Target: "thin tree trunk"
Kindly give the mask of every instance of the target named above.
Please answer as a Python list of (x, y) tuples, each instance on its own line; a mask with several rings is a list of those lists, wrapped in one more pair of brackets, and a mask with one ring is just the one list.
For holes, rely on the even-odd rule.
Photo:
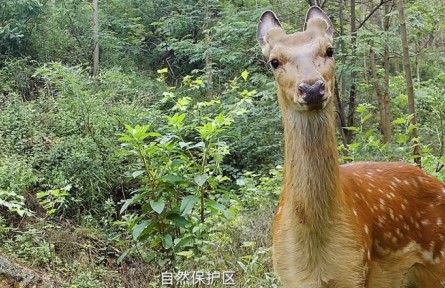
[(403, 66), (407, 85), (408, 107), (408, 112), (412, 116), (410, 124), (414, 127), (411, 132), (411, 136), (413, 144), (413, 154), (414, 160), (417, 166), (421, 167), (420, 145), (419, 141), (418, 132), (416, 126), (415, 102), (414, 95), (413, 81), (410, 60), (408, 40), (407, 30), (406, 25), (404, 11), (404, 0), (398, 0), (397, 4), (399, 15), (400, 29), (403, 52)]
[(381, 132), (383, 136), (384, 143), (389, 143), (391, 139), (391, 127), (389, 119), (387, 118), (389, 105), (388, 104), (384, 97), (384, 93), (381, 86), (379, 77), (377, 74), (375, 55), (375, 53), (371, 48), (370, 53), (370, 59), (371, 77), (372, 77), (371, 81), (373, 84), (379, 106), (380, 120), (380, 126)]
[[(379, 110), (380, 118), (379, 120), (380, 124), (380, 128), (383, 138), (384, 143), (389, 143), (391, 140), (391, 133), (390, 110), (389, 99), (388, 94), (386, 89), (382, 89), (380, 78), (377, 74), (376, 54), (373, 49), (373, 44), (371, 42), (370, 57), (371, 80), (372, 84), (373, 84), (379, 106)], [(372, 17), (371, 20), (374, 24), (377, 24), (376, 17)], [(374, 8), (371, 0), (370, 3), (370, 7), (371, 11)], [(386, 23), (384, 23), (384, 31), (386, 28)], [(385, 75), (385, 80), (386, 82), (387, 75)], [(387, 7), (385, 3), (385, 12)], [(385, 49), (386, 54), (388, 49)], [(385, 15), (385, 21), (386, 19), (386, 13)]]
[(98, 74), (99, 64), (99, 30), (98, 9), (98, 0), (94, 0), (92, 1), (93, 5), (93, 39), (94, 43), (93, 60), (93, 76), (95, 76)]
[[(352, 128), (354, 125), (355, 97), (356, 99), (356, 84), (355, 82), (357, 77), (357, 73), (354, 69), (351, 73), (351, 79), (352, 83), (350, 88), (348, 105), (347, 126)], [(350, 0), (351, 14), (350, 20), (351, 36), (351, 46), (352, 50), (353, 60), (352, 66), (356, 65), (355, 53), (356, 51), (356, 35), (357, 35), (355, 6), (355, 0)], [(352, 130), (347, 130), (345, 133), (348, 145), (352, 142), (353, 135)]]
[[(388, 41), (385, 41), (384, 48), (384, 69), (385, 73), (384, 78), (383, 104), (384, 108), (385, 106), (384, 112), (384, 116), (386, 123), (385, 127), (382, 127), (384, 139), (384, 143), (390, 143), (392, 139), (391, 118), (391, 110), (389, 90), (390, 61), (389, 54), (389, 50)], [(389, 32), (390, 22), (390, 13), (392, 2), (386, 2), (384, 8), (385, 12), (384, 21), (384, 29), (386, 36)]]

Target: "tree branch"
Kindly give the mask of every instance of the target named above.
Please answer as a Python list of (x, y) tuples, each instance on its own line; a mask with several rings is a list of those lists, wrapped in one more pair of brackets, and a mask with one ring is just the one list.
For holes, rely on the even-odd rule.
[(388, 2), (393, 1), (391, 0), (381, 0), (379, 4), (375, 7), (374, 8), (365, 18), (357, 27), (356, 30), (360, 29), (373, 14), (383, 5)]

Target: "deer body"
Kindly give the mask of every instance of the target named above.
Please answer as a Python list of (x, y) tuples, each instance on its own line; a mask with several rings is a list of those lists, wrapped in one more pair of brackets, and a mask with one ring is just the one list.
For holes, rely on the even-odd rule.
[(312, 7), (306, 17), (305, 31), (288, 35), (281, 29), (281, 25), (273, 12), (267, 11), (262, 15), (258, 30), (258, 39), (264, 55), (269, 58), (277, 83), (279, 104), (283, 120), (285, 143), (284, 185), (273, 226), (273, 258), (274, 268), (284, 286), (300, 288), (331, 287), (347, 288), (358, 287), (417, 287), (436, 288), (445, 282), (444, 238), (445, 234), (445, 185), (417, 168), (403, 163), (366, 163), (339, 165), (335, 137), (335, 118), (333, 100), (334, 61), (332, 55), (332, 23), (320, 8)]

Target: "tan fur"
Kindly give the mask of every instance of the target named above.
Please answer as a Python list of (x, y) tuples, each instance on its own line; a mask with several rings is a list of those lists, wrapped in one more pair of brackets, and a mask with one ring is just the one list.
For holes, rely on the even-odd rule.
[[(326, 287), (352, 288), (361, 287), (385, 288), (414, 287), (436, 288), (445, 282), (444, 264), (445, 242), (445, 185), (417, 168), (407, 164), (397, 163), (362, 163), (339, 166), (335, 137), (335, 118), (333, 100), (334, 59), (326, 56), (326, 49), (332, 46), (332, 24), (319, 8), (313, 8), (308, 12), (306, 31), (287, 35), (272, 12), (264, 12), (258, 30), (258, 39), (264, 55), (270, 60), (277, 59), (281, 65), (273, 70), (277, 84), (279, 104), (283, 120), (285, 143), (284, 183), (279, 206), (273, 223), (273, 259), (274, 269), (285, 287), (305, 288)], [(298, 88), (299, 83), (313, 83), (320, 79), (326, 84), (324, 95), (327, 99), (323, 106), (309, 110)]]

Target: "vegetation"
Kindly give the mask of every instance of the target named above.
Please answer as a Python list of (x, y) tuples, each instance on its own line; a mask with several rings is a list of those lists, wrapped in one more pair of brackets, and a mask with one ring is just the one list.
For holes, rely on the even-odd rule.
[[(117, 0), (99, 1), (99, 27), (93, 25), (93, 4), (83, 0), (5, 0), (0, 3), (0, 196), (0, 253), (63, 287), (159, 287), (173, 276), (175, 282), (204, 280), (218, 288), (234, 279), (237, 287), (280, 287), (272, 272), (270, 228), (281, 185), (282, 131), (272, 76), (257, 44), (256, 29), (258, 18), (266, 8), (278, 13), (287, 30), (299, 31), (303, 25), (307, 1), (161, 1)], [(445, 90), (444, 55), (445, 27), (441, 18), (445, 13), (445, 6), (431, 1), (372, 1), (320, 1), (335, 25), (337, 75), (338, 144), (342, 162), (367, 160), (421, 162), (422, 168), (444, 181), (445, 149)], [(397, 4), (403, 4), (407, 33), (408, 57), (413, 75), (406, 78), (402, 64), (403, 53)], [(407, 79), (413, 81), (415, 107), (408, 107)], [(99, 61), (97, 75), (93, 76), (93, 61)], [(0, 286), (11, 281), (0, 276)], [(92, 57), (98, 44), (99, 60)]]

